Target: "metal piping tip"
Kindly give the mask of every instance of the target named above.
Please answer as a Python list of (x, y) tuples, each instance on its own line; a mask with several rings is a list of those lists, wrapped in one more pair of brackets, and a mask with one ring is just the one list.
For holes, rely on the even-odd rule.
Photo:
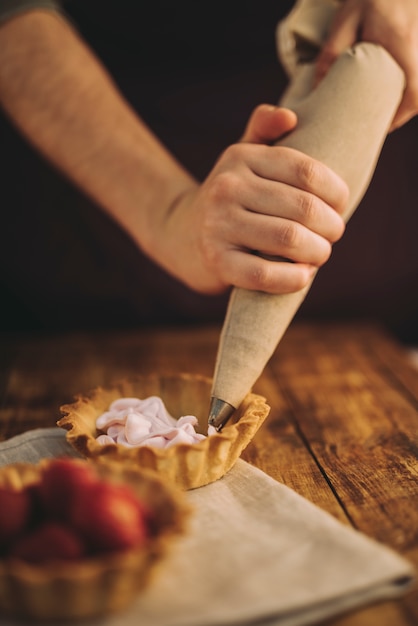
[(232, 415), (236, 408), (227, 402), (213, 396), (211, 399), (210, 409), (209, 413), (208, 424), (216, 428), (219, 432)]

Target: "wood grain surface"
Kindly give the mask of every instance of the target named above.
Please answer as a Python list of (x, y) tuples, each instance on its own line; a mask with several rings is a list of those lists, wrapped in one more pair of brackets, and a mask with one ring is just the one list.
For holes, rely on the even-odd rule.
[[(382, 329), (371, 325), (307, 324), (293, 323), (253, 390), (267, 398), (272, 410), (267, 420), (243, 454), (243, 458), (290, 487), (339, 519), (394, 549), (418, 565), (418, 372), (408, 360), (405, 349)], [(191, 372), (212, 376), (220, 330), (217, 326), (111, 332), (32, 335), (5, 335), (0, 338), (0, 441), (32, 428), (54, 426), (60, 416), (59, 407), (97, 386), (105, 386), (122, 378), (153, 372)], [(327, 626), (418, 626), (418, 591), (414, 589), (401, 599), (378, 604), (327, 622)]]

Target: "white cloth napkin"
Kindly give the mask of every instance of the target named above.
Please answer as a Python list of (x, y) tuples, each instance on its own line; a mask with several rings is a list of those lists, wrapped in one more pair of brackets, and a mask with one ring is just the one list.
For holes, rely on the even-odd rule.
[[(394, 552), (346, 526), (293, 491), (240, 459), (232, 470), (219, 481), (185, 494), (194, 509), (188, 534), (178, 542), (151, 585), (126, 612), (94, 623), (109, 626), (222, 626), (228, 625), (299, 626), (310, 624), (378, 600), (395, 597), (405, 592), (414, 580), (414, 571), (410, 564)], [(66, 441), (64, 430), (53, 428), (30, 431), (0, 444), (0, 465), (18, 461), (35, 462), (45, 457), (76, 454)], [(11, 626), (11, 622), (0, 620), (1, 626)]]

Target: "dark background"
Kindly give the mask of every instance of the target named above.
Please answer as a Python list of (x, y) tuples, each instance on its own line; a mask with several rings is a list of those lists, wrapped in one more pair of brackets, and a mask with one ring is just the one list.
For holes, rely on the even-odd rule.
[[(106, 65), (124, 95), (167, 146), (200, 179), (206, 177), (222, 149), (239, 138), (253, 108), (261, 102), (276, 103), (287, 81), (276, 55), (275, 26), (291, 7), (293, 2), (160, 2), (72, 0), (63, 4), (68, 17)], [(0, 156), (2, 165), (1, 198), (3, 220), (0, 231), (0, 287), (3, 294), (0, 307), (0, 330), (118, 327), (152, 324), (191, 324), (223, 320), (228, 295), (213, 298), (196, 295), (152, 264), (104, 214), (33, 151), (5, 119), (0, 119)], [(297, 317), (316, 319), (371, 319), (385, 324), (404, 341), (418, 342), (418, 191), (416, 180), (418, 149), (418, 122), (417, 118), (387, 138), (373, 181), (342, 240), (336, 244), (330, 261), (321, 269)]]

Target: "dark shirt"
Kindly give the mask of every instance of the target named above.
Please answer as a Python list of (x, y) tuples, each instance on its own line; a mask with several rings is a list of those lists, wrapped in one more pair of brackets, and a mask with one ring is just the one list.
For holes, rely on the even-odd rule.
[(11, 18), (12, 17), (30, 9), (39, 8), (43, 8), (55, 11), (59, 11), (60, 9), (59, 3), (55, 2), (52, 0), (0, 0), (0, 22)]

